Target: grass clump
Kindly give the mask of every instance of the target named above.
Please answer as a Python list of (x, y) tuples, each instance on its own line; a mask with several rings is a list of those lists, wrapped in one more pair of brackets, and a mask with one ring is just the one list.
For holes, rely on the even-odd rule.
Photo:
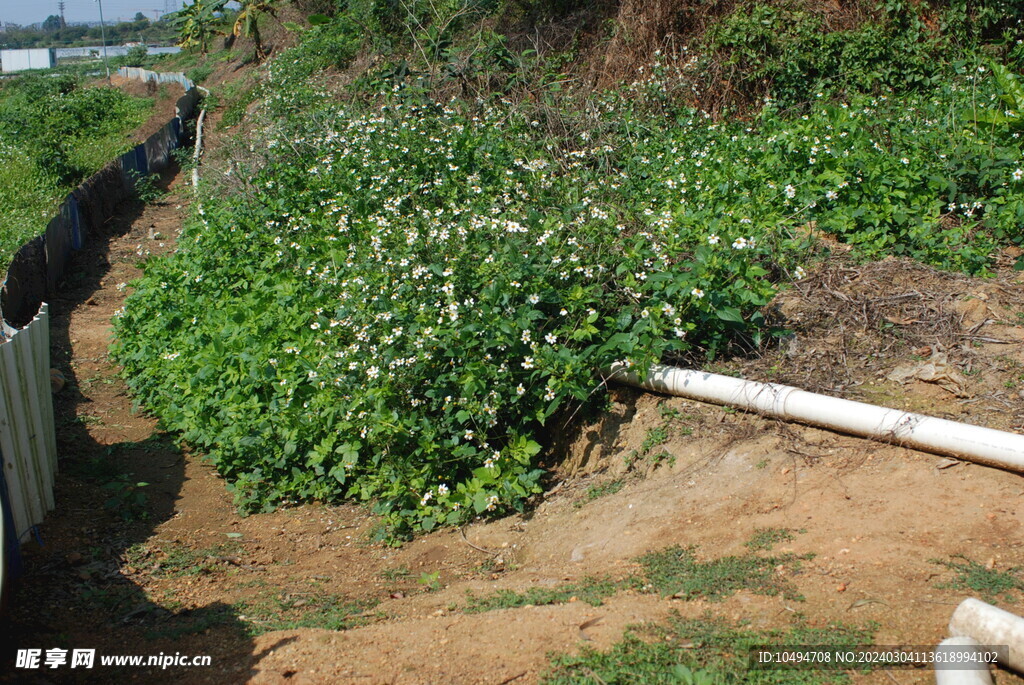
[(767, 557), (750, 554), (724, 557), (707, 561), (698, 561), (694, 554), (694, 548), (672, 547), (645, 555), (637, 559), (643, 568), (643, 587), (663, 595), (689, 600), (699, 598), (720, 601), (740, 590), (749, 590), (757, 594), (772, 596), (779, 595), (792, 600), (802, 599), (795, 586), (776, 569), (780, 566), (791, 572), (799, 569), (800, 561), (808, 559), (814, 555), (797, 556), (792, 554)]
[[(782, 573), (799, 571), (801, 561), (812, 558), (813, 554), (798, 556), (791, 554), (764, 556), (749, 553), (704, 561), (697, 561), (693, 548), (674, 546), (638, 557), (641, 573), (623, 580), (616, 580), (606, 577), (589, 577), (578, 582), (547, 588), (531, 588), (523, 592), (501, 590), (479, 598), (470, 592), (463, 612), (472, 613), (531, 605), (544, 605), (564, 603), (574, 598), (596, 606), (620, 590), (629, 588), (687, 600), (702, 598), (720, 602), (738, 591), (746, 589), (758, 594), (772, 596), (781, 595), (787, 599), (798, 601), (803, 599), (792, 582), (784, 577)], [(755, 535), (754, 542), (762, 539)]]
[(256, 636), (270, 631), (310, 628), (340, 631), (367, 624), (371, 617), (366, 614), (378, 604), (377, 600), (354, 600), (340, 595), (325, 593), (316, 593), (302, 596), (274, 596), (234, 605), (240, 620), (245, 622), (249, 636)]
[(1024, 591), (1024, 577), (1021, 576), (1021, 567), (1013, 567), (1006, 570), (996, 570), (974, 561), (963, 555), (956, 555), (948, 560), (933, 559), (932, 562), (945, 567), (956, 574), (954, 579), (936, 586), (940, 588), (963, 590), (969, 589), (979, 594), (987, 601), (993, 603), (1000, 599), (1012, 601), (1014, 592)]
[(776, 544), (793, 540), (795, 537), (793, 529), (783, 528), (773, 528), (769, 527), (756, 529), (752, 537), (745, 545), (751, 552), (762, 551), (770, 551)]
[(240, 549), (240, 544), (230, 542), (205, 548), (193, 548), (180, 545), (172, 545), (154, 548), (141, 544), (134, 545), (125, 552), (124, 559), (127, 564), (150, 573), (153, 577), (175, 578), (215, 573), (223, 570), (226, 564), (230, 564)]
[(200, 609), (182, 611), (166, 618), (156, 627), (146, 630), (144, 634), (147, 640), (169, 639), (176, 640), (186, 636), (203, 633), (212, 628), (224, 626), (231, 626), (240, 627), (236, 613), (231, 606), (220, 606), (204, 607)]
[(574, 599), (585, 602), (593, 606), (600, 606), (604, 600), (613, 595), (622, 587), (621, 583), (605, 578), (585, 578), (579, 582), (550, 588), (531, 588), (522, 593), (509, 590), (500, 590), (490, 595), (478, 597), (468, 592), (466, 605), (461, 608), (464, 613), (479, 613), (499, 609), (516, 608), (530, 605), (537, 606), (566, 603)]
[(749, 668), (749, 653), (753, 648), (770, 645), (820, 645), (836, 648), (852, 647), (870, 642), (873, 631), (840, 624), (817, 628), (801, 625), (782, 631), (758, 631), (732, 626), (709, 617), (688, 621), (676, 615), (665, 625), (651, 625), (627, 631), (622, 640), (605, 653), (585, 646), (578, 655), (557, 655), (542, 681), (547, 685), (606, 683), (656, 683), (697, 685), (727, 683), (792, 684), (818, 685), (850, 682), (848, 674), (840, 671), (754, 670)]
[(147, 639), (177, 638), (204, 632), (213, 627), (226, 626), (238, 629), (250, 638), (272, 631), (308, 628), (340, 631), (367, 624), (373, 618), (368, 614), (378, 602), (374, 600), (353, 600), (340, 595), (325, 593), (313, 593), (300, 595), (266, 595), (229, 605), (218, 605), (179, 612), (162, 620), (159, 625), (146, 632)]
[(668, 430), (667, 426), (659, 426), (649, 429), (641, 446), (640, 450), (643, 455), (649, 454), (652, 449), (665, 443), (668, 441)]
[(620, 491), (626, 485), (626, 479), (622, 478), (618, 478), (608, 482), (589, 486), (581, 499), (574, 502), (574, 508), (581, 508), (587, 504), (599, 498), (614, 494)]

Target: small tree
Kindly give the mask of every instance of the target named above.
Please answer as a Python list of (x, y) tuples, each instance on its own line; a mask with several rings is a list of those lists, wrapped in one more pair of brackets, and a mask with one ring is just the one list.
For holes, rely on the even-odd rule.
[(63, 22), (60, 16), (54, 15), (49, 15), (42, 23), (42, 30), (46, 32), (54, 32), (60, 30), (63, 26)]
[(181, 10), (166, 16), (179, 33), (178, 45), (185, 49), (199, 48), (202, 55), (207, 52), (210, 38), (218, 33), (217, 26), (221, 20), (220, 14), (228, 0), (195, 0), (189, 5), (185, 5)]
[(234, 25), (233, 32), (235, 36), (243, 36), (252, 40), (254, 44), (255, 53), (258, 60), (263, 60), (266, 56), (259, 29), (259, 21), (265, 15), (276, 16), (277, 6), (277, 0), (238, 0), (241, 6)]
[(124, 60), (124, 65), (130, 67), (140, 67), (144, 66), (148, 52), (146, 45), (138, 45), (129, 48), (126, 53)]

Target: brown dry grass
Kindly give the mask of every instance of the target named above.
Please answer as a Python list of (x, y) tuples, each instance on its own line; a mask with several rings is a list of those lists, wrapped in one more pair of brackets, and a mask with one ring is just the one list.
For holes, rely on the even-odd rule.
[(834, 256), (789, 290), (779, 295), (766, 312), (779, 327), (793, 331), (773, 347), (747, 359), (734, 359), (715, 368), (752, 379), (782, 383), (817, 392), (886, 404), (904, 400), (904, 393), (884, 378), (897, 366), (928, 358), (935, 351), (945, 352), (951, 369), (964, 373), (968, 382), (967, 399), (957, 399), (935, 385), (920, 383), (908, 387), (948, 406), (951, 412), (986, 409), (1002, 416), (991, 418), (1012, 427), (1024, 423), (1024, 416), (1018, 399), (1024, 333), (1018, 313), (1024, 309), (1020, 274), (1009, 269), (1009, 258), (996, 261), (1005, 264), (992, 278), (984, 280), (928, 267), (905, 258), (860, 264), (845, 256)]

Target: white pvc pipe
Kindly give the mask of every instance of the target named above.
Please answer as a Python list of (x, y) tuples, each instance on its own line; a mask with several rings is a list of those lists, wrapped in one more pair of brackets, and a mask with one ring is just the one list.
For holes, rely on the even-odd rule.
[(1024, 618), (998, 608), (974, 598), (968, 598), (961, 603), (954, 612), (950, 621), (949, 628), (951, 636), (963, 636), (970, 637), (987, 646), (1007, 645), (1008, 649), (1005, 660), (1001, 657), (998, 664), (1024, 674)]
[(192, 172), (192, 180), (193, 190), (198, 192), (199, 176), (199, 163), (202, 146), (202, 139), (203, 127), (206, 111), (204, 107), (201, 111), (197, 121), (197, 129)]
[[(935, 675), (936, 685), (994, 685), (989, 668), (984, 659), (984, 650), (979, 642), (969, 637), (952, 637), (944, 640), (936, 647)], [(973, 654), (973, 659), (969, 660), (965, 657), (969, 651)], [(974, 664), (969, 666), (965, 664)]]
[(609, 379), (646, 389), (712, 403), (728, 405), (765, 415), (799, 422), (1001, 468), (1024, 472), (1024, 435), (1006, 432), (822, 395), (783, 385), (750, 381), (711, 373), (657, 365), (652, 365), (645, 381), (620, 363), (607, 370)]

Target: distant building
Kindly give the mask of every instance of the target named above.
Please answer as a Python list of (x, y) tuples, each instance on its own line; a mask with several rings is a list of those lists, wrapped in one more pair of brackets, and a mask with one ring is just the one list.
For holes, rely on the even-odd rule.
[[(56, 59), (61, 60), (71, 58), (96, 58), (103, 55), (103, 46), (88, 46), (86, 47), (56, 48)], [(148, 46), (148, 55), (172, 54), (176, 54), (180, 52), (182, 48), (175, 46), (166, 47), (152, 46)], [(108, 57), (120, 57), (126, 55), (130, 47), (124, 46), (107, 45), (106, 50)]]
[(40, 48), (38, 49), (20, 49), (0, 50), (0, 65), (3, 73), (11, 73), (35, 69), (51, 69), (57, 64), (56, 51), (52, 48)]

